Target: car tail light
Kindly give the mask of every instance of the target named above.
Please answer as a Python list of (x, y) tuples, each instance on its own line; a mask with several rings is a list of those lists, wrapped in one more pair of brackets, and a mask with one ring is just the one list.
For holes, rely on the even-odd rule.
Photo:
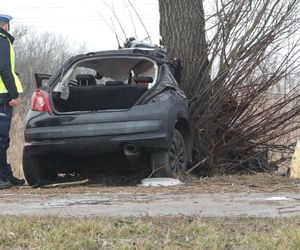
[(49, 94), (46, 92), (39, 89), (37, 89), (33, 94), (32, 98), (31, 109), (32, 111), (47, 112), (52, 112), (53, 110), (51, 106), (50, 101)]

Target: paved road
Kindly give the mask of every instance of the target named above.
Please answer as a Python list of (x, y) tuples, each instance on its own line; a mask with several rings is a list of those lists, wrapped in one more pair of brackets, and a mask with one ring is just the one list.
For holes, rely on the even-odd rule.
[(154, 195), (150, 193), (110, 193), (88, 194), (56, 194), (52, 195), (34, 194), (24, 194), (0, 193), (0, 215), (27, 215), (42, 216), (46, 215), (67, 216), (118, 216), (122, 217), (129, 216), (148, 216), (181, 215), (210, 217), (225, 216), (257, 216), (270, 217), (291, 216), (300, 215), (300, 193), (228, 193), (176, 194), (169, 194), (163, 193)]

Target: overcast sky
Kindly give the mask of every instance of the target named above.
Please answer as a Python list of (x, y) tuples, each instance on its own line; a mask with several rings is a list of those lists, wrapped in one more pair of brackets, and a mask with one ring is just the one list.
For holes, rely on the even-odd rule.
[[(126, 37), (135, 36), (135, 31), (131, 20), (131, 16), (135, 25), (137, 36), (141, 40), (148, 36), (134, 11), (127, 0), (46, 0), (1, 0), (0, 13), (8, 14), (14, 17), (13, 25), (23, 25), (33, 27), (38, 31), (52, 31), (57, 34), (64, 35), (73, 43), (86, 45), (88, 49), (92, 51), (110, 49), (117, 49), (117, 44), (116, 39), (114, 34), (108, 26), (108, 24), (112, 27), (112, 20), (119, 36), (124, 40), (125, 36), (120, 28), (114, 15), (107, 5), (113, 8), (125, 31)], [(159, 39), (159, 21), (158, 0), (131, 0), (131, 3), (135, 6), (147, 29), (151, 37), (153, 42), (158, 43)]]

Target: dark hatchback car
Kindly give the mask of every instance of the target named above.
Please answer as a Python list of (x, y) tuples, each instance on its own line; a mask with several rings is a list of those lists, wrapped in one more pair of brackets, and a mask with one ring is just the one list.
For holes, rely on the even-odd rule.
[(192, 132), (187, 100), (183, 91), (179, 88), (174, 72), (174, 65), (168, 61), (166, 52), (159, 47), (147, 48), (134, 47), (123, 49), (91, 53), (70, 58), (54, 76), (36, 74), (36, 78), (38, 87), (33, 95), (31, 109), (27, 115), (25, 131), (25, 144), (23, 154), (23, 169), (25, 177), (29, 185), (37, 185), (43, 180), (55, 179), (58, 173), (64, 173), (72, 171), (84, 171), (89, 168), (104, 169), (110, 164), (116, 163), (119, 167), (131, 169), (146, 167), (156, 176), (164, 176), (175, 177), (185, 172), (188, 165), (192, 160)]

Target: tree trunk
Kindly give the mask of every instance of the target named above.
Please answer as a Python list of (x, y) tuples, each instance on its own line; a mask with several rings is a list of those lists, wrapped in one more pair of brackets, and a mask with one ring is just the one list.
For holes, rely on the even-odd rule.
[(202, 84), (208, 79), (203, 79), (203, 76), (209, 74), (204, 74), (208, 68), (207, 50), (205, 36), (205, 20), (202, 0), (159, 0), (160, 20), (160, 33), (162, 37), (162, 45), (165, 45), (169, 50), (172, 59), (173, 58), (180, 59), (183, 67), (181, 86), (189, 97), (195, 96), (195, 90), (192, 89), (193, 83)]
[[(162, 42), (170, 51), (170, 57), (181, 59), (183, 66), (181, 86), (184, 90), (190, 102), (190, 109), (193, 120), (194, 131), (198, 132), (198, 145), (197, 149), (200, 159), (205, 161), (200, 170), (209, 174), (216, 173), (238, 173), (260, 171), (270, 171), (279, 163), (289, 160), (289, 154), (293, 141), (288, 139), (300, 126), (297, 121), (300, 111), (300, 93), (295, 84), (288, 94), (274, 96), (274, 87), (282, 84), (288, 75), (295, 75), (299, 56), (299, 41), (297, 37), (300, 21), (299, 14), (300, 0), (272, 0), (239, 1), (223, 0), (209, 1), (215, 3), (216, 12), (211, 14), (210, 19), (212, 23), (209, 45), (206, 45), (204, 22), (203, 0), (159, 0), (160, 16), (160, 30), (162, 38)], [(213, 79), (209, 79), (211, 65), (215, 66)], [(269, 154), (273, 157), (268, 159)], [(210, 60), (208, 63), (208, 53)]]

